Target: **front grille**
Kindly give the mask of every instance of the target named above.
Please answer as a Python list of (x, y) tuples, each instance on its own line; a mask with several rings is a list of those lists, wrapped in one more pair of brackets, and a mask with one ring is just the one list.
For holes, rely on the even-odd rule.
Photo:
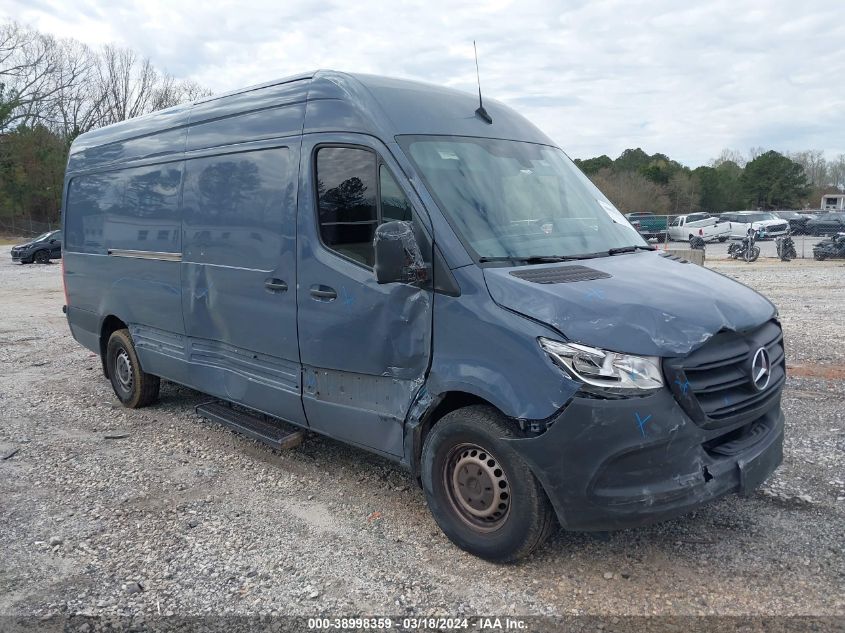
[[(786, 375), (781, 326), (775, 321), (770, 321), (753, 331), (744, 333), (722, 332), (714, 336), (700, 348), (683, 358), (669, 358), (664, 361), (664, 370), (667, 380), (678, 402), (695, 422), (707, 429), (715, 429), (758, 418), (778, 401)], [(751, 365), (755, 354), (762, 347), (768, 351), (771, 373), (768, 384), (763, 390), (755, 389), (751, 377)]]

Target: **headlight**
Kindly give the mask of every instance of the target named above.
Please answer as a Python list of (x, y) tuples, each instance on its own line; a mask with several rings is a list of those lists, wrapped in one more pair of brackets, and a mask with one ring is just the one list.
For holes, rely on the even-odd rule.
[(564, 343), (541, 337), (538, 343), (549, 355), (553, 361), (573, 378), (585, 384), (583, 390), (601, 393), (632, 394), (654, 390), (662, 387), (664, 383), (658, 357), (645, 357), (612, 352), (574, 343)]

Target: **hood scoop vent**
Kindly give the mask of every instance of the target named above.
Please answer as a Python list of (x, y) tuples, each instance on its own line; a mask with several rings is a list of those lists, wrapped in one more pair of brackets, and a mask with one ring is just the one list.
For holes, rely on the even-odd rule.
[(588, 267), (577, 265), (567, 265), (558, 267), (510, 271), (510, 275), (529, 282), (541, 284), (548, 284), (567, 283), (600, 279), (612, 277), (611, 275)]
[(660, 252), (660, 256), (680, 263), (687, 264), (691, 262), (674, 254), (665, 251), (661, 253)]

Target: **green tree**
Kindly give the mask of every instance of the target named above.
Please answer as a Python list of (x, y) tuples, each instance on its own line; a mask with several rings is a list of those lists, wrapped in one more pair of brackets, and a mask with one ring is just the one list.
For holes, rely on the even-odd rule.
[(803, 167), (776, 151), (766, 151), (747, 164), (741, 178), (745, 198), (753, 207), (765, 209), (793, 208), (799, 205), (800, 200), (808, 194), (809, 184)]
[(39, 125), (32, 128), (21, 127), (0, 137), (0, 217), (11, 222), (29, 219), (41, 222), (57, 221), (61, 198), (64, 170), (67, 157), (67, 146), (60, 137), (45, 127)]
[(613, 169), (620, 172), (625, 171), (639, 172), (647, 167), (652, 160), (652, 157), (640, 148), (634, 149), (625, 149), (622, 153), (613, 163)]
[(606, 155), (602, 155), (598, 157), (587, 159), (575, 159), (574, 162), (585, 174), (589, 176), (598, 173), (601, 169), (610, 168), (613, 166), (613, 160)]
[(700, 209), (713, 213), (742, 209), (746, 204), (741, 183), (742, 169), (734, 162), (727, 160), (718, 163), (716, 167), (710, 167), (704, 166), (696, 168), (692, 173), (696, 176), (700, 184)]

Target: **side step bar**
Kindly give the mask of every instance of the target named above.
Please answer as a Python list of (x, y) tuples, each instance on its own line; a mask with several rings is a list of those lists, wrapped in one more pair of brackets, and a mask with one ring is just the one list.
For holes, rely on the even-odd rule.
[(242, 410), (238, 410), (221, 401), (213, 401), (195, 406), (196, 413), (205, 418), (222, 424), (239, 433), (266, 444), (275, 450), (291, 449), (301, 444), (304, 438), (302, 432), (298, 430), (289, 430), (280, 426), (280, 422), (261, 414), (252, 414)]

